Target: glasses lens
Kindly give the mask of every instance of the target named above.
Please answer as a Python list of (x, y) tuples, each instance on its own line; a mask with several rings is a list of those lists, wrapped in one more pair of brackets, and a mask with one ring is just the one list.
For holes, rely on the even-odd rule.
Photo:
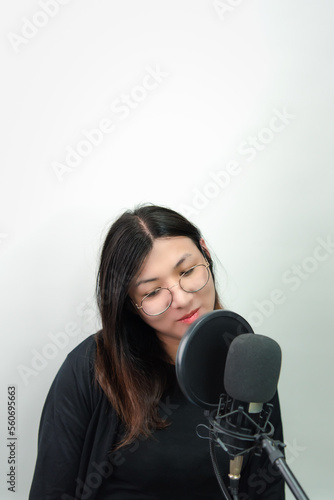
[(205, 265), (198, 265), (185, 272), (180, 281), (180, 285), (184, 291), (189, 292), (194, 292), (198, 291), (206, 285), (209, 279), (209, 271)]
[(147, 296), (142, 300), (142, 306), (143, 310), (146, 314), (154, 316), (154, 315), (158, 315), (165, 311), (170, 305), (172, 300), (172, 296), (170, 290), (163, 288), (162, 289), (158, 289), (154, 291)]

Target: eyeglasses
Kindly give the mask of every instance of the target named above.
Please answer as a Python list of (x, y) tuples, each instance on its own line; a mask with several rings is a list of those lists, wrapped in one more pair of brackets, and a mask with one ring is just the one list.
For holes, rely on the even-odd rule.
[(170, 306), (173, 299), (171, 289), (179, 284), (182, 290), (188, 293), (194, 293), (200, 291), (208, 283), (210, 275), (209, 270), (210, 265), (206, 260), (206, 264), (198, 264), (183, 272), (179, 279), (178, 283), (168, 288), (160, 287), (144, 296), (139, 307), (136, 303), (137, 309), (142, 309), (144, 313), (150, 316), (157, 316), (165, 312)]

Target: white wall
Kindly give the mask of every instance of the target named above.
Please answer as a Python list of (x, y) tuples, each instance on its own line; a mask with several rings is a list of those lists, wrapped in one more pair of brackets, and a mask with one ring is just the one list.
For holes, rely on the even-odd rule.
[[(99, 249), (110, 222), (125, 209), (149, 200), (181, 211), (200, 227), (220, 263), (221, 292), (226, 306), (249, 319), (255, 331), (275, 338), (283, 349), (283, 364), (279, 388), (284, 418), (288, 463), (310, 497), (322, 500), (331, 498), (331, 432), (333, 364), (332, 347), (334, 255), (332, 137), (334, 68), (333, 1), (205, 0), (48, 1), (18, 0), (0, 5), (2, 76), (1, 108), (2, 140), (0, 247), (1, 268), (2, 396), (0, 469), (2, 473), (0, 497), (13, 498), (6, 485), (7, 461), (6, 434), (7, 384), (17, 386), (17, 500), (26, 499), (33, 471), (40, 414), (48, 388), (67, 353), (99, 326), (93, 296)], [(85, 150), (85, 133), (102, 126), (105, 131), (94, 139), (101, 142)], [(63, 331), (67, 345), (56, 348), (53, 335)], [(68, 152), (78, 148), (81, 152), (74, 160)], [(130, 94), (130, 103), (119, 105)]]

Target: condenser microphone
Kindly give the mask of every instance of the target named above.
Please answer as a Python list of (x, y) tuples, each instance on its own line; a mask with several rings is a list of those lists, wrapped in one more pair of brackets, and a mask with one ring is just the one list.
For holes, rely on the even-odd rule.
[[(271, 401), (276, 393), (281, 364), (281, 351), (279, 345), (271, 338), (255, 334), (247, 321), (239, 315), (231, 311), (216, 310), (202, 316), (191, 325), (180, 342), (176, 358), (176, 374), (180, 388), (189, 401), (205, 409), (205, 414), (209, 422), (209, 427), (201, 424), (197, 427), (206, 428), (209, 432), (210, 454), (218, 482), (225, 499), (238, 498), (238, 485), (243, 456), (252, 450), (265, 451), (270, 462), (278, 468), (296, 498), (302, 500), (309, 500), (299, 483), (286, 463), (284, 455), (281, 450), (285, 445), (272, 439), (274, 428), (270, 421), (271, 412), (273, 408)], [(219, 472), (215, 452), (218, 443), (230, 456), (230, 491), (228, 491)]]
[(269, 435), (273, 433), (273, 429), (268, 419), (270, 412), (263, 412), (263, 404), (269, 402), (274, 396), (277, 389), (281, 365), (281, 350), (277, 342), (270, 338), (262, 335), (243, 334), (235, 338), (230, 345), (225, 364), (224, 383), (226, 392), (232, 399), (224, 417), (220, 422), (221, 430), (221, 440), (225, 449), (230, 455), (230, 476), (231, 489), (237, 486), (240, 476), (243, 458), (243, 454), (251, 449), (256, 440), (257, 435), (264, 425)]
[[(227, 395), (232, 398), (231, 411), (236, 411), (227, 420), (227, 425), (237, 433), (255, 433), (257, 425), (252, 425), (252, 422), (259, 423), (259, 419), (263, 408), (263, 404), (268, 402), (274, 397), (277, 387), (281, 365), (281, 349), (277, 342), (270, 338), (262, 335), (255, 335), (243, 334), (234, 339), (231, 344), (226, 359), (224, 377), (224, 385)], [(244, 413), (245, 419), (241, 418), (237, 411), (240, 407)]]
[[(281, 350), (277, 342), (270, 338), (262, 335), (243, 334), (235, 338), (231, 344), (226, 359), (224, 377), (224, 386), (227, 394), (230, 398), (228, 410), (233, 413), (225, 419), (226, 428), (236, 435), (235, 440), (232, 433), (226, 444), (230, 453), (233, 457), (247, 445), (247, 435), (254, 436), (257, 430), (264, 403), (268, 402), (274, 397), (277, 387), (281, 365)], [(240, 433), (240, 439), (237, 438)]]

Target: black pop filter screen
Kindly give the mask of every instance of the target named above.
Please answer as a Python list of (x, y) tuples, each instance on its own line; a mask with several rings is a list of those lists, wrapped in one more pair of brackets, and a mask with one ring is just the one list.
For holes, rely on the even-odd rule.
[(240, 335), (254, 332), (246, 320), (239, 315), (231, 311), (221, 310), (216, 310), (202, 316), (191, 325), (180, 342), (176, 358), (176, 374), (181, 390), (190, 402), (206, 409), (210, 410), (218, 407), (220, 396), (225, 391), (224, 384), (224, 378), (226, 358), (231, 342)]

